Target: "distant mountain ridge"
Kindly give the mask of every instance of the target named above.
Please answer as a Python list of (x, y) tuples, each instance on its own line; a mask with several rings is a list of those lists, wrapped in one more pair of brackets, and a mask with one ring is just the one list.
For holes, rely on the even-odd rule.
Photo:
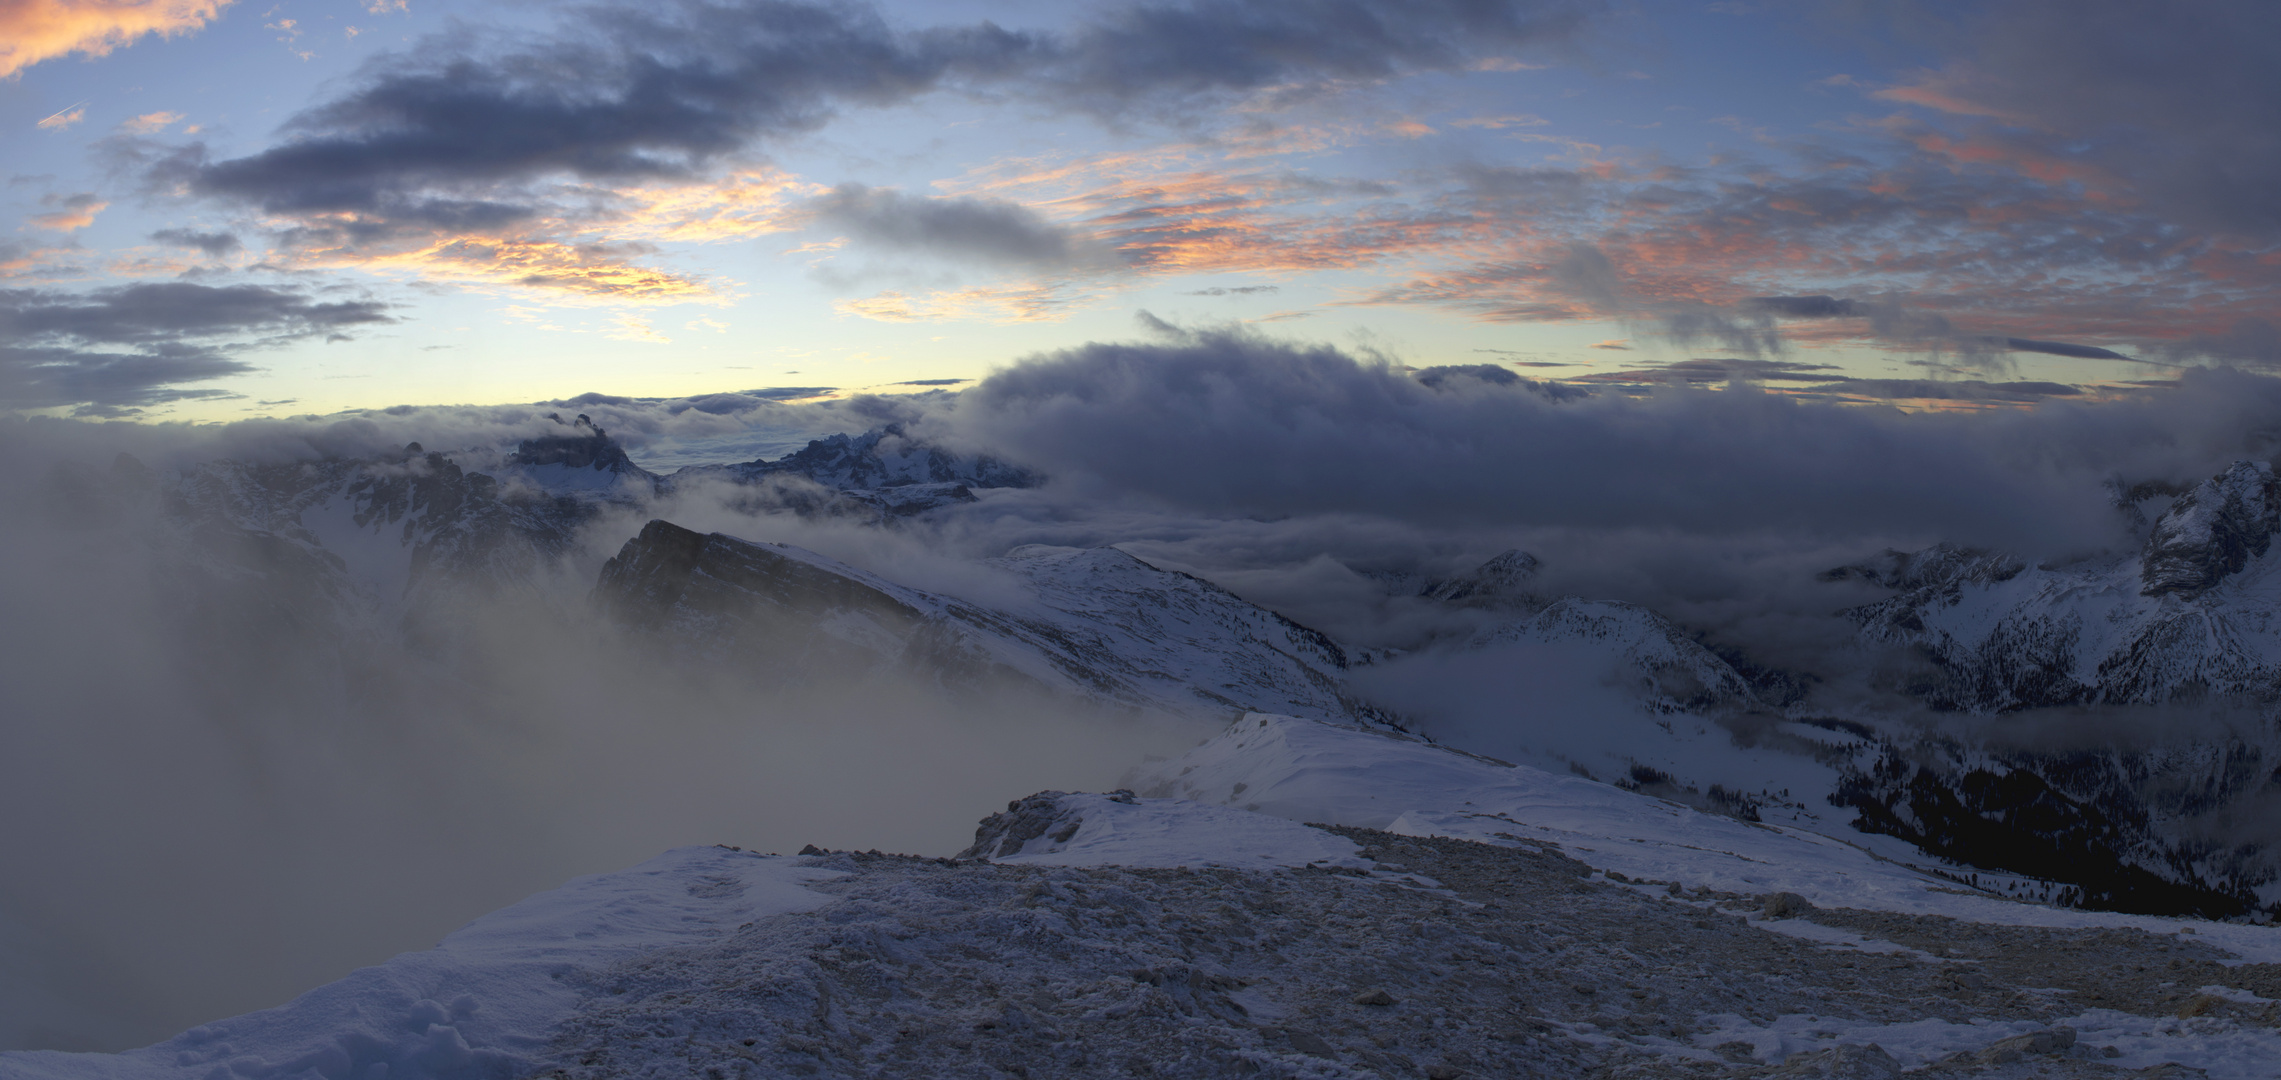
[(701, 534), (655, 519), (604, 567), (595, 594), (602, 608), (622, 621), (719, 658), (765, 659), (794, 671), (811, 663), (838, 673), (883, 667), (959, 686), (1000, 679), (1112, 706), (1155, 709), (1193, 716), (1230, 716), (1268, 702), (1293, 715), (1342, 721), (1393, 722), (1345, 688), (1342, 674), (1360, 658), (1334, 641), (1190, 575), (1158, 569), (1116, 549), (1023, 548), (985, 563), (1027, 583), (1035, 603), (1008, 611), (899, 585), (796, 547)]
[(2237, 697), (2263, 702), (2281, 701), (2281, 566), (2269, 558), (2272, 534), (2281, 526), (2281, 490), (2266, 463), (2240, 462), (2183, 493), (2155, 522), (2138, 553), (2106, 561), (2060, 568), (2033, 567), (2010, 555), (1940, 546), (1913, 553), (1888, 552), (1876, 559), (1829, 572), (1825, 577), (1858, 577), (1899, 591), (1895, 596), (1846, 611), (1868, 642), (1919, 647), (1939, 673), (1914, 691), (1937, 707), (1984, 714), (2037, 707)]

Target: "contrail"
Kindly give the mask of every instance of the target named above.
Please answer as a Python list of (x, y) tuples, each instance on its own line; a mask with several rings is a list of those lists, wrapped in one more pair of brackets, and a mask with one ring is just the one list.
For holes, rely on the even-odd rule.
[(37, 122), (35, 126), (40, 129), (63, 128), (77, 121), (87, 105), (91, 103), (91, 99), (86, 99), (57, 112)]

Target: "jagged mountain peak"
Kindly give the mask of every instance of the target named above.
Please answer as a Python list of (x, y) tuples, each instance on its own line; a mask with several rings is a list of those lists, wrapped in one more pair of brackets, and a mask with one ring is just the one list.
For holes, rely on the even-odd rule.
[(911, 436), (901, 424), (888, 424), (857, 435), (842, 433), (810, 441), (804, 448), (772, 461), (761, 459), (736, 464), (686, 467), (665, 480), (668, 488), (710, 479), (750, 485), (780, 478), (798, 478), (844, 492), (874, 492), (924, 485), (970, 488), (1035, 487), (1041, 479), (1029, 471), (983, 454), (959, 454)]
[(1429, 581), (1419, 590), (1419, 595), (1432, 600), (1467, 606), (1494, 607), (1534, 607), (1543, 603), (1528, 589), (1542, 563), (1534, 555), (1517, 549), (1510, 549), (1491, 558), (1469, 572), (1453, 578)]
[(2266, 462), (2239, 461), (2184, 493), (2156, 520), (2143, 550), (2141, 567), (2142, 595), (2176, 595), (2188, 598), (2200, 595), (2269, 550), (2273, 534), (2281, 528), (2281, 483)]
[(517, 449), (504, 460), (503, 467), (542, 490), (592, 491), (631, 485), (637, 493), (654, 489), (657, 478), (632, 461), (620, 443), (583, 413), (566, 422), (558, 414), (550, 413), (546, 417), (570, 430), (522, 440)]
[(1859, 580), (1903, 592), (1930, 588), (1945, 589), (1968, 583), (1986, 585), (2009, 580), (2027, 567), (2026, 562), (2015, 555), (1943, 542), (1912, 553), (1890, 549), (1862, 562), (1825, 571), (1818, 577), (1825, 581)]

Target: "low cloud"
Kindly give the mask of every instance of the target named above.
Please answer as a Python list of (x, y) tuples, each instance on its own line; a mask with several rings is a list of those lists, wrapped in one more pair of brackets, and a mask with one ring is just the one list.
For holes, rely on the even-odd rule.
[[(1097, 344), (1032, 359), (984, 379), (940, 422), (959, 437), (1038, 463), (1081, 487), (1139, 495), (1198, 513), (1285, 516), (1352, 512), (1447, 528), (1665, 528), (1706, 535), (1776, 530), (1801, 536), (1949, 540), (2052, 552), (2102, 543), (2119, 524), (2103, 484), (2115, 475), (2205, 475), (2236, 455), (2273, 452), (2258, 442), (2265, 418), (2281, 414), (2281, 383), (2230, 372), (2191, 372), (2172, 394), (2069, 411), (2034, 410), (2012, 417), (1917, 415), (1803, 402), (1746, 389), (1554, 398), (1521, 381), (1437, 378), (1432, 387), (1380, 360), (1218, 330), (1159, 344)], [(1679, 383), (1777, 378), (1838, 393), (2017, 401), (2080, 396), (2064, 384), (1843, 380), (1811, 365), (1735, 360), (1690, 362), (1661, 369)]]

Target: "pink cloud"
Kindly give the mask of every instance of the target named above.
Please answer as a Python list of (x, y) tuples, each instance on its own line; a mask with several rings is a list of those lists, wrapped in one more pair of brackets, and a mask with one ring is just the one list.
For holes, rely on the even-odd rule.
[(196, 30), (212, 20), (231, 0), (0, 0), (0, 78), (12, 77), (25, 68), (45, 60), (74, 53), (98, 58), (147, 34), (172, 35)]

